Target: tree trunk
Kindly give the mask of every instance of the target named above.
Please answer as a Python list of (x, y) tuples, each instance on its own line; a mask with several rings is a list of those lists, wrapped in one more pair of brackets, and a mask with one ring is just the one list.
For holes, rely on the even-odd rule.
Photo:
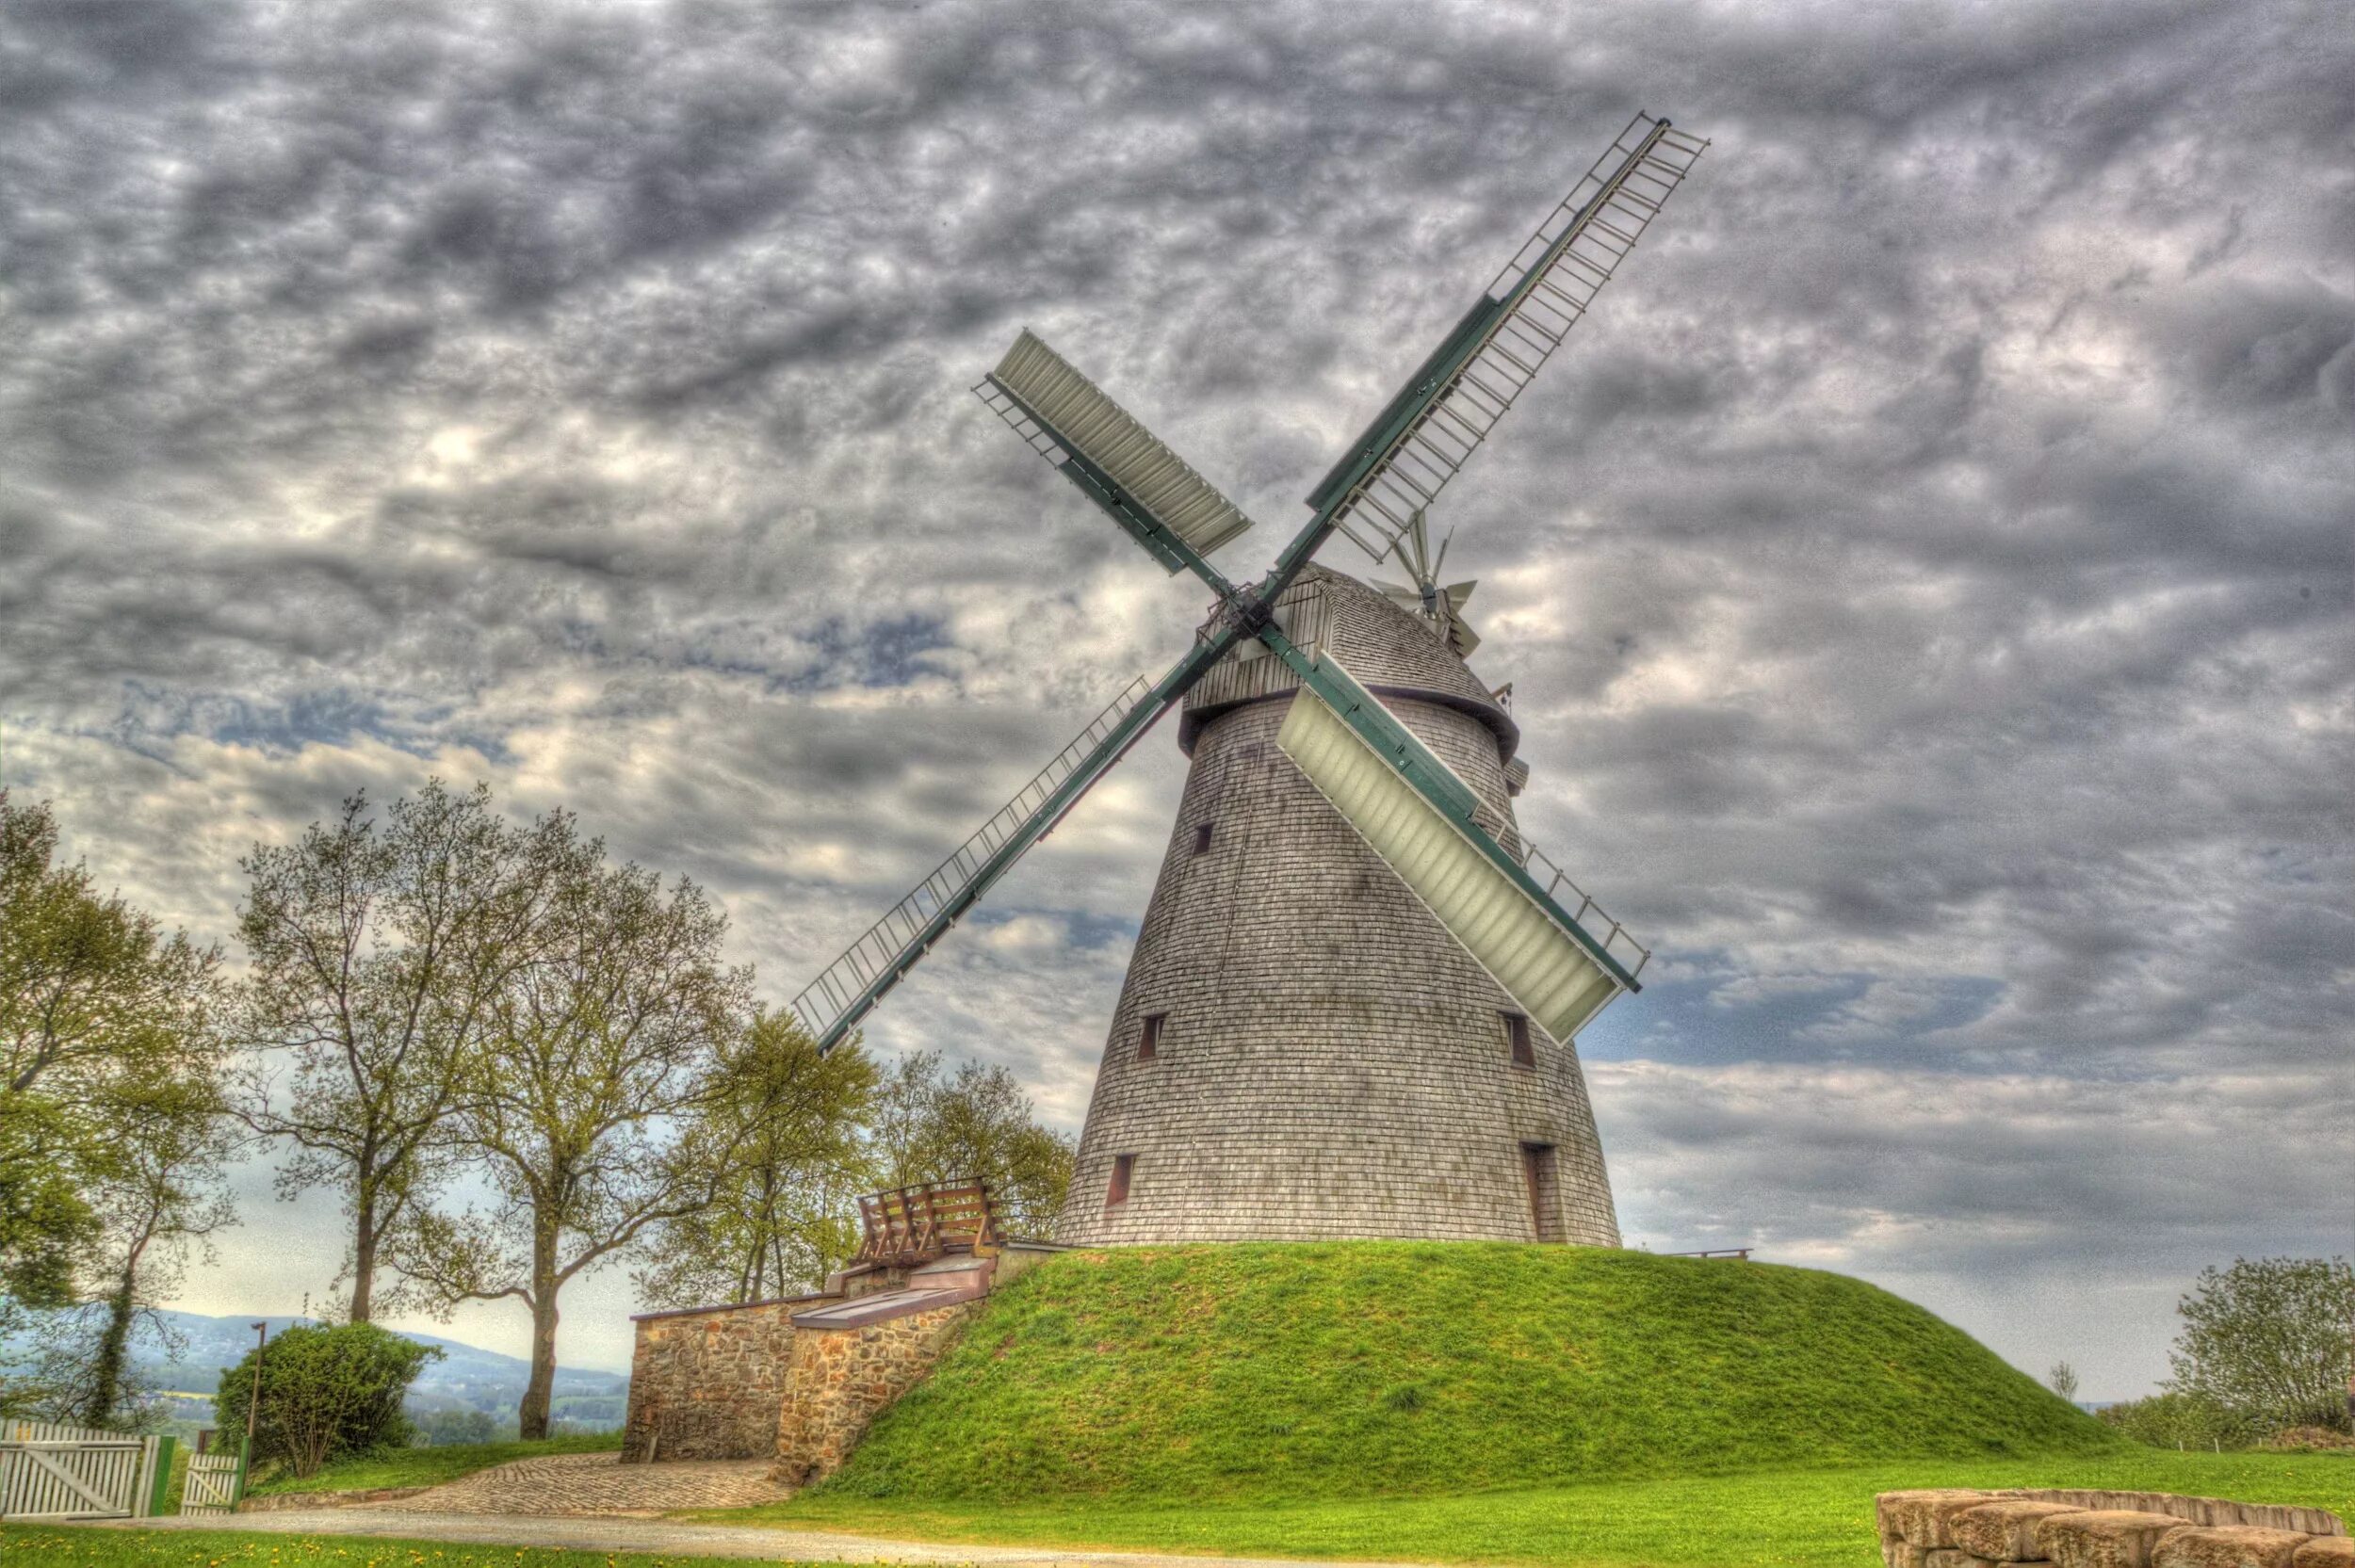
[(552, 1225), (536, 1226), (530, 1301), (533, 1327), (528, 1382), (519, 1408), (519, 1438), (526, 1440), (544, 1439), (548, 1434), (558, 1326), (556, 1262), (556, 1236)]
[(134, 1292), (135, 1252), (107, 1301), (107, 1317), (96, 1349), (84, 1421), (92, 1428), (109, 1428), (122, 1395), (124, 1372), (127, 1361), (127, 1340), (135, 1310)]
[(374, 1276), (376, 1271), (379, 1241), (375, 1197), (371, 1184), (363, 1184), (358, 1190), (355, 1201), (354, 1278), (349, 1317), (351, 1323), (367, 1323), (371, 1318)]

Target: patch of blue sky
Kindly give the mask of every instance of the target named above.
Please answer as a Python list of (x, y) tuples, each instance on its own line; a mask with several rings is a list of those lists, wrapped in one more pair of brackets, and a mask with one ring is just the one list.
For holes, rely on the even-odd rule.
[(279, 703), (259, 703), (231, 693), (177, 691), (133, 681), (123, 683), (122, 703), (110, 731), (111, 738), (127, 749), (163, 761), (168, 742), (192, 733), (223, 744), (251, 748), (273, 756), (292, 755), (313, 745), (342, 746), (363, 736), (422, 757), (455, 739), (498, 756), (505, 748), (488, 736), (452, 736), (436, 727), (452, 711), (448, 706), (397, 715), (377, 699), (338, 687), (304, 692)]
[(1069, 946), (1076, 950), (1095, 951), (1134, 942), (1142, 927), (1140, 918), (1108, 915), (1087, 912), (1007, 906), (994, 907), (984, 901), (967, 917), (972, 925), (984, 929), (1002, 925), (1020, 918), (1037, 918), (1052, 922), (1061, 929)]
[(942, 616), (910, 614), (854, 627), (837, 616), (820, 623), (803, 638), (816, 656), (810, 666), (773, 684), (776, 689), (798, 693), (853, 685), (880, 689), (908, 686), (928, 670), (926, 655), (951, 646)]
[(1699, 1067), (1756, 1061), (1793, 1062), (1850, 1061), (1918, 1065), (1933, 1051), (1942, 1067), (1967, 1069), (1972, 1064), (1937, 1038), (1975, 1022), (1991, 1009), (2004, 990), (2002, 981), (1984, 977), (1906, 978), (1904, 1001), (1893, 1005), (1875, 993), (1883, 978), (1856, 972), (1791, 978), (1748, 977), (1720, 962), (1700, 959), (1680, 965), (1686, 973), (1648, 978), (1642, 993), (1617, 1000), (1582, 1032), (1577, 1043), (1582, 1057), (1597, 1060), (1652, 1059)]

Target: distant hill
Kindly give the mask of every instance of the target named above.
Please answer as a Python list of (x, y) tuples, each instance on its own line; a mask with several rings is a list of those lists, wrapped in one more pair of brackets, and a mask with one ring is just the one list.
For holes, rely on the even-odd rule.
[(884, 1414), (827, 1491), (923, 1501), (1029, 1501), (1053, 1497), (1306, 1499), (1445, 1492), (1908, 1459), (1991, 1459), (2114, 1452), (2121, 1440), (1948, 1323), (1856, 1278), (1795, 1268), (1584, 1248), (1481, 1243), (1338, 1242), (1078, 1251), (1045, 1260), (992, 1296), (931, 1377)]
[[(288, 1327), (309, 1319), (289, 1317), (208, 1316), (168, 1310), (157, 1315), (180, 1344), (168, 1347), (154, 1326), (142, 1322), (135, 1332), (131, 1353), (140, 1380), (156, 1390), (208, 1396), (216, 1389), (220, 1370), (236, 1364), (255, 1344), (254, 1322), (268, 1322), (272, 1338)], [(427, 1365), (413, 1386), (412, 1406), (422, 1409), (463, 1407), (512, 1414), (528, 1378), (528, 1361), (436, 1335), (397, 1329), (407, 1339), (443, 1349), (444, 1358)], [(627, 1376), (620, 1372), (559, 1366), (554, 1391), (562, 1414), (568, 1403), (580, 1403), (584, 1419), (594, 1421), (608, 1403), (626, 1396)], [(4, 1348), (16, 1350), (26, 1342), (21, 1334)]]

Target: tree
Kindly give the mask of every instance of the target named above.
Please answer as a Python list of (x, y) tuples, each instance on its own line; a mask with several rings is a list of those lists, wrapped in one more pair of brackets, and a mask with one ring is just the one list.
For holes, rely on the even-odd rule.
[(2184, 1321), (2170, 1357), (2175, 1376), (2169, 1387), (2217, 1405), (2266, 1431), (2301, 1425), (2348, 1431), (2350, 1416), (2344, 1396), (2350, 1366), (2350, 1326), (2355, 1324), (2355, 1272), (2345, 1260), (2273, 1258), (2257, 1260), (2236, 1259), (2229, 1269), (2205, 1269), (2177, 1310)]
[(706, 1205), (664, 1221), (652, 1235), (649, 1265), (633, 1275), (642, 1298), (658, 1307), (760, 1301), (820, 1280), (854, 1250), (858, 1237), (851, 1201), (872, 1184), (872, 1172), (865, 1134), (879, 1083), (875, 1063), (853, 1043), (822, 1056), (791, 1014), (759, 1011), (739, 1038), (722, 1045), (708, 1096), (683, 1139), (682, 1158), (707, 1166), (711, 1199)]
[(185, 1247), (230, 1220), (220, 1176), (228, 1147), (219, 1094), (218, 950), (201, 947), (115, 896), (101, 897), (86, 867), (54, 865), (58, 832), (48, 807), (14, 808), (0, 791), (0, 1318), (24, 1308), (73, 1308), (42, 1322), (42, 1399), (56, 1414), (94, 1426), (112, 1424), (127, 1401), (127, 1343), (133, 1321), (171, 1285)]
[(160, 1049), (169, 1051), (202, 1031), (213, 999), (219, 950), (197, 947), (183, 931), (165, 936), (154, 919), (116, 896), (101, 897), (86, 866), (53, 866), (58, 831), (47, 805), (18, 809), (0, 790), (0, 1092), (41, 1092), (66, 1104), (87, 1103), (102, 1093), (107, 1081)]
[(80, 1316), (90, 1332), (65, 1341), (51, 1363), (71, 1391), (69, 1420), (98, 1429), (114, 1425), (135, 1399), (130, 1379), (129, 1342), (134, 1327), (143, 1317), (160, 1330), (156, 1308), (178, 1290), (190, 1252), (210, 1258), (210, 1237), (237, 1221), (224, 1175), (238, 1142), (222, 1099), (211, 1052), (196, 1052), (156, 1080), (125, 1091), (113, 1123), (118, 1155), (91, 1189), (102, 1222), (100, 1244), (89, 1263), (95, 1294)]
[[(238, 925), (252, 971), (240, 993), (238, 1034), (254, 1052), (239, 1089), (239, 1112), (255, 1131), (291, 1140), (297, 1151), (278, 1174), (282, 1196), (324, 1185), (340, 1190), (351, 1226), (349, 1318), (360, 1323), (371, 1318), (384, 1238), (436, 1188), (454, 1152), (451, 1119), (466, 1052), (481, 1026), (487, 1002), (516, 966), (529, 962), (550, 889), (564, 877), (565, 835), (515, 829), (494, 813), (487, 785), (458, 795), (437, 781), (388, 808), (382, 832), (361, 793), (349, 799), (333, 825), (314, 823), (295, 846), (257, 848), (239, 864), (252, 881)], [(276, 1058), (288, 1066), (283, 1085), (273, 1075)]]
[(412, 1208), (394, 1258), (441, 1312), (464, 1300), (516, 1299), (532, 1316), (531, 1372), (517, 1415), (523, 1438), (547, 1435), (560, 1289), (583, 1270), (631, 1247), (647, 1229), (691, 1213), (711, 1200), (716, 1167), (709, 1149), (688, 1146), (680, 1127), (711, 1095), (719, 1048), (750, 1010), (750, 972), (723, 967), (718, 957), (727, 923), (697, 886), (681, 878), (666, 897), (658, 876), (633, 865), (606, 868), (602, 840), (576, 843), (571, 817), (556, 813), (540, 827), (579, 851), (557, 857), (567, 870), (552, 886), (528, 961), (512, 968), (486, 1000), (479, 1032), (463, 1054), (453, 1125), (484, 1163), (495, 1204), (456, 1218)]
[(2048, 1385), (2056, 1396), (2066, 1401), (2074, 1403), (2079, 1387), (2079, 1378), (2072, 1366), (2065, 1360), (2055, 1363), (2047, 1378)]
[[(282, 1459), (298, 1478), (313, 1476), (331, 1460), (407, 1446), (414, 1433), (401, 1408), (408, 1390), (422, 1366), (445, 1353), (370, 1324), (294, 1325), (270, 1340), (260, 1355), (260, 1389), (253, 1459)], [(258, 1352), (249, 1350), (236, 1366), (223, 1370), (214, 1403), (222, 1431), (243, 1432), (254, 1390)]]
[(878, 1169), (884, 1187), (968, 1178), (985, 1181), (1016, 1234), (1043, 1235), (1052, 1227), (1070, 1182), (1075, 1153), (1070, 1140), (1036, 1123), (1031, 1103), (1004, 1066), (965, 1062), (949, 1075), (938, 1053), (918, 1052), (905, 1057), (885, 1081), (879, 1099), (875, 1135)]

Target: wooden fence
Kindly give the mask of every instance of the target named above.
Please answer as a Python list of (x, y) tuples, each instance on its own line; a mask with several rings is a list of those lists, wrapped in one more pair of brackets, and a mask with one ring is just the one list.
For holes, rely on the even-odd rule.
[(158, 1511), (175, 1444), (171, 1438), (140, 1437), (47, 1423), (0, 1420), (0, 1520), (67, 1520), (146, 1516)]

